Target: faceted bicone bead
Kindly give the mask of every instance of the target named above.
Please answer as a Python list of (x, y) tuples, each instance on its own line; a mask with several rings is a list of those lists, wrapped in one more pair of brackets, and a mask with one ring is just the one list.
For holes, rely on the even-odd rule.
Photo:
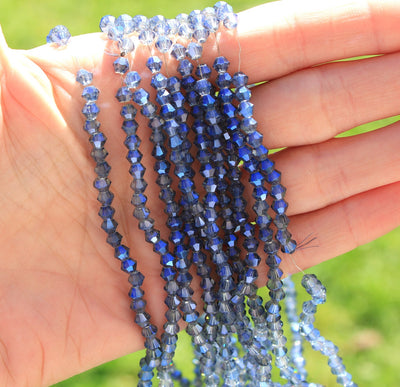
[(160, 71), (162, 66), (162, 62), (160, 58), (156, 56), (153, 56), (149, 57), (146, 63), (146, 65), (148, 68), (152, 73), (156, 73)]
[(90, 72), (84, 69), (79, 69), (76, 76), (76, 81), (82, 85), (85, 86), (90, 85), (93, 79), (93, 74)]
[(116, 28), (122, 32), (122, 34), (129, 34), (133, 32), (134, 30), (134, 24), (133, 20), (131, 16), (126, 14), (122, 14), (115, 20), (114, 25)]
[(124, 81), (127, 87), (132, 88), (136, 88), (139, 84), (141, 80), (141, 78), (139, 74), (136, 71), (132, 71), (127, 73), (124, 79)]
[(154, 75), (151, 80), (151, 86), (157, 90), (163, 89), (166, 88), (167, 84), (167, 79), (163, 74), (159, 73), (158, 73)]
[(214, 7), (216, 14), (217, 17), (219, 21), (223, 21), (224, 18), (226, 14), (234, 12), (232, 6), (227, 3), (224, 1), (218, 1), (214, 6)]
[(238, 16), (236, 13), (230, 12), (232, 13), (227, 13), (224, 18), (223, 21), (224, 26), (228, 29), (233, 29), (237, 28), (238, 22)]
[(143, 29), (139, 34), (139, 40), (142, 44), (147, 45), (151, 45), (153, 42), (155, 38), (155, 32), (149, 29)]
[(230, 63), (225, 57), (221, 56), (219, 57), (217, 57), (214, 62), (213, 67), (218, 73), (226, 72), (228, 69)]
[(99, 107), (94, 102), (90, 102), (90, 103), (85, 104), (82, 110), (82, 112), (88, 120), (95, 120), (100, 111)]
[(126, 55), (134, 51), (135, 47), (133, 40), (127, 37), (125, 37), (118, 41), (118, 47), (120, 50), (122, 56)]
[(122, 107), (120, 113), (122, 117), (126, 120), (132, 120), (136, 117), (137, 111), (137, 109), (132, 105), (131, 104), (127, 104)]
[(167, 36), (162, 35), (157, 38), (156, 45), (157, 49), (162, 53), (167, 53), (170, 49), (172, 45), (172, 40), (167, 37)]
[(178, 35), (186, 39), (191, 39), (193, 35), (193, 30), (189, 24), (187, 23), (181, 23), (178, 28)]
[(68, 42), (71, 37), (71, 35), (69, 31), (66, 26), (60, 25), (58, 25), (53, 28), (50, 31), (46, 38), (46, 42), (49, 43), (54, 43), (58, 45), (59, 46), (63, 46), (67, 45)]
[(142, 106), (148, 103), (149, 101), (149, 94), (145, 89), (141, 88), (140, 88), (133, 93), (133, 97), (132, 98), (134, 102), (141, 106)]
[(115, 19), (115, 17), (111, 15), (104, 15), (100, 20), (99, 26), (101, 31), (105, 33), (108, 33), (108, 30), (112, 27), (114, 27)]
[(125, 74), (129, 69), (129, 62), (127, 58), (124, 57), (120, 57), (116, 59), (113, 64), (114, 68), (114, 71), (119, 74)]
[(132, 93), (129, 89), (129, 88), (124, 86), (124, 87), (119, 88), (115, 96), (118, 101), (122, 103), (125, 102), (129, 102), (132, 98)]

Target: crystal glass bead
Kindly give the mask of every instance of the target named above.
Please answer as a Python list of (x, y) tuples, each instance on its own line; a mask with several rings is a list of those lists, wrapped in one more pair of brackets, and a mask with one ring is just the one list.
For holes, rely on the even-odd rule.
[(168, 19), (167, 22), (167, 24), (169, 28), (169, 34), (172, 35), (176, 35), (178, 32), (179, 24), (177, 20), (175, 19)]
[(157, 48), (161, 53), (168, 53), (172, 45), (172, 41), (166, 36), (162, 35), (157, 38), (156, 44), (155, 44)]
[(227, 3), (224, 1), (218, 1), (214, 6), (215, 12), (216, 10), (216, 15), (219, 21), (223, 21), (224, 18), (226, 14), (234, 12), (232, 6)]
[(111, 15), (106, 15), (101, 18), (99, 25), (101, 31), (107, 34), (109, 29), (114, 26), (115, 21), (115, 17)]
[(180, 61), (185, 58), (186, 54), (186, 48), (182, 45), (177, 43), (173, 45), (171, 50), (171, 54), (176, 60)]
[(126, 14), (122, 14), (115, 20), (114, 25), (116, 28), (122, 32), (122, 34), (129, 34), (133, 32), (134, 30), (134, 24), (133, 20), (131, 16)]
[(164, 89), (167, 85), (167, 79), (163, 74), (160, 73), (154, 74), (151, 79), (151, 86), (157, 90)]
[(148, 18), (142, 15), (137, 15), (132, 18), (132, 20), (134, 25), (134, 29), (136, 32), (140, 32), (146, 30), (149, 26), (149, 22)]
[(122, 56), (124, 56), (134, 51), (135, 47), (134, 43), (132, 39), (127, 37), (125, 37), (118, 41), (118, 47), (120, 50), (121, 57)]
[(144, 29), (140, 32), (139, 36), (139, 40), (142, 44), (147, 45), (151, 45), (153, 42), (155, 38), (155, 34), (154, 31), (148, 29)]
[(136, 117), (137, 111), (137, 109), (132, 105), (131, 104), (127, 104), (122, 107), (120, 113), (122, 117), (126, 120), (132, 120)]
[(178, 28), (178, 35), (185, 39), (191, 39), (193, 35), (193, 30), (189, 25), (188, 23), (181, 23)]
[(88, 86), (84, 88), (82, 92), (82, 97), (88, 102), (95, 102), (98, 98), (99, 94), (99, 90), (96, 87), (92, 86)]
[(80, 84), (84, 86), (88, 86), (92, 82), (93, 78), (93, 74), (90, 72), (84, 69), (79, 69), (76, 76), (76, 81), (80, 83)]
[(226, 72), (228, 69), (230, 63), (225, 57), (219, 56), (221, 57), (217, 57), (214, 62), (213, 67), (218, 73)]
[(209, 30), (203, 27), (199, 27), (195, 29), (193, 33), (193, 38), (199, 43), (205, 43), (208, 38), (210, 33)]
[(238, 16), (236, 13), (230, 12), (232, 13), (227, 13), (224, 17), (223, 22), (224, 26), (228, 29), (233, 29), (237, 28), (238, 22)]
[(115, 25), (109, 27), (107, 33), (108, 40), (109, 39), (113, 41), (118, 41), (122, 39), (123, 37), (123, 32), (119, 29), (116, 28)]
[(89, 103), (86, 103), (83, 108), (82, 111), (82, 112), (88, 120), (95, 120), (100, 111), (99, 107), (93, 102)]
[(135, 71), (127, 72), (123, 82), (125, 83), (127, 87), (132, 88), (136, 88), (139, 84), (141, 80), (141, 78), (139, 74)]
[(113, 64), (114, 68), (114, 71), (119, 74), (125, 74), (129, 69), (129, 63), (128, 59), (123, 57), (120, 57), (116, 59)]
[(190, 59), (195, 60), (199, 59), (201, 57), (202, 53), (202, 46), (198, 43), (192, 42), (188, 44), (186, 54)]
[(132, 98), (134, 102), (141, 106), (142, 106), (148, 103), (149, 101), (149, 94), (145, 89), (141, 88), (134, 92)]
[(115, 96), (118, 101), (122, 103), (125, 102), (129, 102), (132, 98), (132, 93), (129, 89), (128, 87), (124, 86), (120, 88), (119, 88)]
[(53, 28), (50, 31), (46, 38), (46, 42), (49, 43), (54, 43), (58, 45), (59, 46), (64, 46), (68, 44), (69, 40), (71, 37), (71, 35), (69, 31), (66, 26), (60, 25), (58, 25)]
[(150, 56), (152, 57), (149, 57), (146, 63), (146, 65), (148, 68), (152, 73), (156, 73), (160, 71), (162, 66), (162, 62), (159, 57), (155, 56)]

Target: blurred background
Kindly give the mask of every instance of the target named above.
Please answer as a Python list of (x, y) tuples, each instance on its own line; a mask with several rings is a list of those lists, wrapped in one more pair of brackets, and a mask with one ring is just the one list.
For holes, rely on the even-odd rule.
[[(400, 386), (400, 294), (399, 290), (400, 266), (399, 258), (400, 248), (400, 230), (398, 229), (371, 243), (360, 247), (344, 255), (308, 270), (317, 274), (328, 290), (328, 303), (320, 307), (316, 324), (323, 335), (338, 345), (345, 364), (359, 386)], [(188, 13), (192, 10), (212, 6), (213, 2), (201, 0), (176, 0), (168, 2), (159, 0), (121, 0), (117, 1), (95, 0), (41, 0), (37, 2), (22, 0), (0, 0), (0, 22), (10, 47), (18, 49), (27, 49), (45, 43), (46, 36), (51, 28), (59, 24), (67, 25), (73, 35), (98, 31), (98, 22), (103, 15), (110, 14), (117, 16), (124, 13), (132, 15), (142, 14), (150, 17), (157, 14), (172, 17), (181, 12)], [(56, 387), (120, 387), (135, 386), (137, 382), (137, 366), (142, 353), (136, 353), (113, 361), (57, 384)], [(329, 386), (336, 386), (335, 378), (331, 376), (325, 358), (315, 353), (306, 345), (306, 355), (310, 380)], [(178, 350), (177, 365), (190, 370), (191, 364), (188, 360), (191, 349), (187, 341), (183, 341)], [(260, 0), (230, 0), (236, 12), (266, 2)], [(397, 117), (356, 128), (344, 135), (349, 135), (378, 128), (394, 121)], [(295, 275), (294, 279), (298, 283), (302, 275)]]

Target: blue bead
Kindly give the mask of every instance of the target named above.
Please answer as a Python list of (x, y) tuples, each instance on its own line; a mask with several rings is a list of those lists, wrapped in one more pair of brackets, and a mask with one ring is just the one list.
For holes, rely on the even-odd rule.
[(107, 31), (107, 38), (113, 41), (120, 41), (123, 37), (123, 32), (119, 29), (115, 27), (115, 25), (111, 26), (110, 26)]
[(61, 25), (58, 25), (53, 28), (50, 31), (46, 38), (46, 42), (49, 43), (54, 43), (60, 46), (66, 46), (68, 42), (71, 37), (71, 35), (69, 31), (65, 26)]
[(99, 94), (99, 90), (96, 87), (92, 86), (88, 86), (84, 88), (82, 92), (82, 97), (86, 99), (87, 102), (95, 102), (98, 98)]
[(217, 57), (214, 62), (213, 67), (218, 73), (222, 73), (227, 71), (230, 63), (225, 57), (221, 56), (219, 57)]
[(178, 108), (183, 107), (185, 100), (185, 98), (181, 92), (177, 92), (173, 94), (172, 95), (172, 100), (175, 107)]
[(136, 163), (140, 162), (142, 158), (142, 154), (139, 150), (135, 149), (131, 150), (129, 150), (127, 155), (126, 158), (132, 163)]
[(121, 74), (125, 74), (129, 69), (129, 62), (127, 58), (124, 57), (120, 57), (116, 59), (113, 64), (114, 70), (117, 73)]
[(212, 87), (211, 83), (206, 79), (201, 79), (197, 81), (195, 86), (195, 90), (200, 96), (208, 95), (211, 93)]
[(126, 14), (122, 14), (115, 20), (114, 24), (116, 28), (122, 32), (122, 34), (129, 34), (133, 32), (134, 30), (134, 23), (131, 16)]
[(115, 248), (115, 255), (114, 253), (115, 258), (116, 258), (122, 261), (128, 258), (129, 258), (129, 248), (123, 245), (121, 245)]
[(251, 146), (255, 148), (256, 148), (263, 144), (262, 143), (263, 139), (263, 135), (258, 132), (259, 131), (255, 131), (247, 135), (247, 141), (249, 144)]
[(107, 34), (109, 29), (114, 26), (115, 21), (115, 17), (111, 15), (104, 15), (100, 20), (99, 26), (101, 31)]
[(146, 241), (153, 244), (160, 240), (160, 232), (154, 229), (150, 229), (150, 230), (145, 231), (145, 237)]
[(149, 26), (149, 21), (146, 16), (141, 15), (137, 15), (133, 17), (134, 28), (136, 32), (139, 32), (144, 30), (148, 28)]
[(274, 198), (278, 200), (282, 200), (285, 196), (286, 190), (286, 188), (280, 184), (273, 184), (271, 188), (271, 194)]
[(169, 103), (171, 98), (171, 96), (169, 92), (165, 89), (159, 89), (157, 92), (156, 101), (159, 105), (163, 105)]
[(93, 79), (93, 74), (90, 72), (84, 69), (79, 69), (76, 76), (76, 81), (82, 85), (85, 86), (90, 85)]
[(131, 71), (127, 73), (124, 79), (124, 81), (127, 87), (132, 88), (136, 88), (139, 84), (141, 80), (141, 78), (139, 74), (135, 71)]
[(135, 46), (133, 40), (129, 38), (125, 37), (127, 38), (122, 38), (122, 39), (118, 41), (118, 47), (120, 50), (120, 55), (123, 56), (128, 54), (134, 51)]
[(92, 102), (84, 105), (82, 112), (88, 120), (92, 121), (95, 120), (100, 111), (99, 107), (93, 102)]
[(276, 170), (273, 170), (267, 174), (267, 181), (272, 184), (276, 184), (280, 183), (281, 178), (281, 174), (280, 172)]
[(175, 109), (171, 104), (167, 103), (161, 107), (160, 115), (166, 120), (169, 120), (173, 118), (175, 114)]
[(155, 38), (155, 34), (154, 31), (147, 29), (143, 29), (139, 34), (139, 40), (142, 44), (147, 45), (151, 45), (153, 42)]
[(139, 287), (133, 287), (130, 289), (129, 296), (130, 298), (134, 299), (138, 299), (143, 297), (144, 293)]
[(174, 76), (173, 77), (169, 77), (167, 80), (167, 90), (171, 93), (175, 93), (180, 91), (181, 87), (181, 83), (179, 78)]
[(202, 95), (200, 99), (200, 103), (203, 108), (208, 109), (212, 108), (213, 107), (215, 103), (215, 100), (211, 95), (207, 94), (206, 95)]
[(196, 81), (191, 75), (188, 75), (182, 78), (182, 80), (181, 85), (182, 83), (182, 88), (186, 90), (186, 91), (190, 91), (191, 90), (195, 87)]
[(241, 122), (241, 130), (242, 130), (246, 133), (250, 133), (257, 129), (257, 121), (256, 121), (252, 118), (244, 118)]
[(140, 88), (133, 93), (133, 98), (132, 96), (133, 101), (139, 105), (143, 106), (149, 102), (149, 93), (145, 90), (142, 88)]
[(248, 76), (242, 72), (238, 72), (233, 75), (232, 82), (235, 87), (236, 88), (240, 88), (247, 85), (248, 81)]
[(244, 161), (249, 161), (252, 155), (252, 153), (250, 149), (246, 146), (243, 146), (238, 149), (238, 156)]
[[(193, 38), (199, 43), (205, 43), (210, 34), (210, 31), (207, 29), (201, 26), (201, 27), (196, 28), (193, 33)], [(201, 54), (200, 55), (201, 57)]]
[(114, 213), (115, 213), (115, 209), (113, 207), (109, 206), (102, 206), (99, 211), (98, 214), (100, 217), (104, 219), (113, 217)]
[(114, 232), (114, 233), (109, 234), (106, 240), (111, 246), (115, 248), (119, 246), (121, 242), (122, 238), (122, 237), (118, 232)]
[(92, 134), (89, 141), (93, 144), (93, 147), (97, 149), (101, 149), (104, 145), (107, 139), (105, 135), (102, 133), (97, 132), (97, 133)]
[(125, 146), (130, 150), (136, 150), (139, 148), (141, 141), (139, 137), (135, 135), (129, 135), (131, 136), (127, 136), (125, 141), (124, 142)]
[(262, 145), (260, 145), (254, 149), (253, 153), (257, 158), (257, 159), (261, 161), (266, 159), (267, 157), (268, 159), (268, 154), (269, 152), (267, 148)]
[(129, 258), (127, 258), (121, 262), (121, 269), (124, 271), (128, 273), (131, 273), (135, 271), (136, 269), (136, 262), (133, 260)]
[(145, 172), (145, 168), (142, 164), (138, 163), (136, 164), (132, 164), (130, 167), (129, 172), (134, 178), (138, 179), (143, 178)]
[(116, 94), (116, 98), (120, 103), (129, 102), (132, 98), (132, 93), (129, 89), (128, 87), (123, 87), (119, 88)]
[(183, 60), (181, 60), (177, 70), (182, 76), (186, 76), (190, 75), (193, 69), (193, 65), (192, 64), (189, 60), (185, 59)]
[(172, 267), (174, 266), (174, 262), (175, 260), (174, 256), (169, 253), (168, 253), (161, 255), (161, 264), (164, 266), (168, 267)]
[(116, 221), (111, 218), (107, 218), (109, 219), (105, 219), (102, 224), (101, 227), (106, 233), (111, 233), (115, 232), (118, 224)]
[(191, 39), (193, 35), (193, 29), (186, 23), (182, 24), (180, 24), (178, 28), (178, 35), (186, 39)]
[(190, 59), (195, 60), (200, 58), (202, 53), (203, 53), (203, 47), (201, 44), (193, 42), (189, 43), (186, 50), (186, 54)]
[(160, 71), (162, 66), (162, 62), (159, 57), (155, 56), (150, 56), (152, 57), (149, 57), (146, 63), (146, 65), (152, 73), (156, 73)]
[(147, 187), (147, 183), (145, 180), (141, 179), (136, 179), (131, 182), (131, 187), (133, 190), (135, 194), (143, 193), (146, 189)]
[(130, 120), (131, 122), (135, 118), (137, 113), (137, 109), (132, 105), (130, 104), (126, 104), (128, 105), (124, 105), (121, 109), (120, 114), (125, 120)]
[(223, 72), (217, 75), (216, 84), (219, 86), (217, 87), (224, 88), (229, 87), (232, 79), (228, 72)]
[(238, 113), (242, 116), (246, 118), (250, 118), (253, 114), (253, 104), (247, 101), (241, 101), (238, 106)]
[(224, 26), (228, 29), (236, 29), (238, 24), (238, 16), (237, 14), (232, 12), (233, 13), (230, 13), (226, 14), (223, 20), (223, 22)]
[(94, 182), (94, 186), (97, 190), (102, 191), (108, 190), (109, 186), (110, 186), (111, 182), (108, 178), (97, 177)]
[(155, 46), (156, 44), (157, 49), (162, 53), (167, 53), (170, 49), (172, 45), (172, 41), (167, 37), (163, 35), (162, 35), (158, 37)]
[(184, 59), (186, 55), (186, 49), (183, 45), (179, 44), (174, 44), (171, 50), (171, 54), (176, 60), (180, 61)]
[(218, 1), (214, 6), (214, 7), (218, 20), (221, 21), (224, 19), (225, 15), (233, 12), (233, 7), (224, 1)]
[(255, 186), (260, 186), (262, 185), (264, 180), (263, 175), (259, 172), (255, 172), (250, 175), (249, 182)]

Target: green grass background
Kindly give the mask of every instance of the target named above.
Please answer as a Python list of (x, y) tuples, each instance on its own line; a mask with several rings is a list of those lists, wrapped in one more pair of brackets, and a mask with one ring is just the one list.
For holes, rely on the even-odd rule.
[[(397, 229), (379, 239), (316, 267), (310, 270), (318, 275), (328, 289), (328, 303), (322, 306), (317, 316), (317, 324), (323, 335), (332, 340), (340, 347), (340, 355), (344, 358), (346, 366), (360, 386), (400, 386), (400, 374), (399, 370), (400, 358), (400, 294), (399, 290), (400, 264), (398, 259), (400, 251), (400, 230)], [(208, 1), (178, 0), (167, 2), (159, 0), (136, 1), (74, 0), (51, 1), (4, 0), (0, 2), (0, 22), (9, 45), (13, 48), (27, 49), (43, 43), (48, 32), (55, 24), (66, 24), (73, 35), (97, 31), (99, 18), (106, 14), (118, 15), (123, 13), (151, 15), (158, 14), (173, 17), (180, 12), (188, 12), (196, 8), (201, 9), (214, 3)], [(142, 353), (136, 353), (113, 361), (57, 384), (57, 387), (121, 387), (136, 386), (137, 363)], [(335, 378), (330, 375), (326, 363), (326, 359), (308, 349), (308, 369), (311, 376), (310, 380), (329, 386), (336, 386)], [(190, 372), (191, 366), (188, 354), (190, 347), (182, 335), (183, 342), (178, 351), (177, 364)], [(237, 12), (263, 2), (257, 0), (235, 0), (231, 2)], [(357, 133), (378, 128), (394, 121), (397, 117), (354, 129), (351, 134)], [(295, 275), (295, 280), (300, 281), (300, 275)]]

